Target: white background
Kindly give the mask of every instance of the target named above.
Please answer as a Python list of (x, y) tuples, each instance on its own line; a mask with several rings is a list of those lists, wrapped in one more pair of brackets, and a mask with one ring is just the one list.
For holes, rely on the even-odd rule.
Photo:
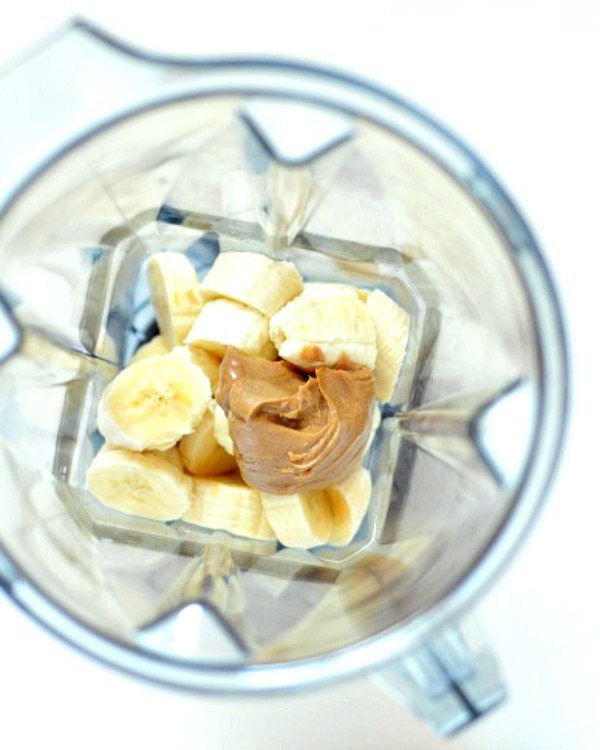
[[(0, 594), (0, 747), (9, 749), (32, 748), (48, 743), (65, 748), (215, 749), (239, 747), (245, 750), (313, 748), (436, 750), (591, 750), (600, 747), (600, 662), (598, 598), (598, 536), (600, 493), (597, 481), (600, 409), (596, 400), (599, 282), (600, 3), (595, 0), (505, 0), (501, 2), (438, 1), (286, 2), (279, 0), (149, 3), (19, 0), (4, 12), (0, 30), (0, 65), (23, 52), (73, 14), (86, 17), (128, 41), (151, 50), (193, 56), (233, 54), (277, 55), (337, 67), (385, 85), (439, 118), (478, 151), (519, 204), (544, 247), (566, 309), (573, 371), (572, 410), (567, 446), (544, 513), (525, 549), (477, 610), (496, 648), (512, 696), (503, 707), (451, 742), (442, 741), (382, 693), (365, 677), (307, 694), (244, 700), (184, 695), (144, 684), (90, 661), (51, 637)], [(0, 138), (3, 112), (11, 103), (3, 100), (0, 111)]]

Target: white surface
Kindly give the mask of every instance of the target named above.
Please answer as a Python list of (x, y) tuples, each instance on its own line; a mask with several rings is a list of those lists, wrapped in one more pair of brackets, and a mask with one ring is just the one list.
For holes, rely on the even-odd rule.
[(55, 0), (47, 4), (20, 0), (5, 13), (0, 28), (0, 63), (22, 52), (72, 14), (83, 15), (141, 47), (183, 55), (240, 54), (283, 55), (345, 69), (384, 84), (438, 117), (475, 148), (501, 179), (532, 224), (545, 249), (566, 308), (573, 362), (573, 409), (567, 447), (544, 514), (526, 548), (479, 608), (479, 620), (487, 629), (503, 666), (512, 697), (503, 707), (451, 742), (441, 741), (364, 678), (304, 695), (240, 700), (182, 695), (146, 685), (93, 663), (61, 644), (24, 616), (6, 597), (0, 596), (0, 747), (29, 748), (56, 743), (66, 750), (78, 748), (245, 748), (327, 748), (497, 750), (589, 750), (600, 746), (598, 674), (600, 670), (597, 558), (600, 495), (595, 477), (598, 460), (597, 346), (599, 155), (600, 6), (596, 0), (473, 2), (383, 2), (248, 2), (141, 4), (134, 9), (125, 3)]

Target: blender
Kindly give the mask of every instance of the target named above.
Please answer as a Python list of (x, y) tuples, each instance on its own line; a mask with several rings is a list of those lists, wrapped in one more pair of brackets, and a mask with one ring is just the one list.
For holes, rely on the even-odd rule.
[[(506, 693), (492, 651), (470, 616), (473, 605), (515, 553), (540, 508), (559, 452), (566, 410), (566, 352), (560, 310), (546, 265), (533, 235), (507, 194), (477, 157), (454, 136), (406, 102), (362, 82), (299, 64), (254, 60), (182, 60), (159, 58), (132, 49), (78, 20), (0, 78), (10, 108), (3, 117), (0, 165), (0, 462), (4, 493), (0, 506), (0, 580), (7, 593), (41, 623), (85, 653), (148, 680), (202, 692), (260, 692), (305, 688), (363, 671), (442, 734), (453, 734), (500, 702)], [(368, 461), (374, 489), (368, 514), (350, 545), (299, 550), (176, 522), (165, 523), (127, 516), (100, 505), (85, 489), (85, 471), (103, 443), (96, 424), (96, 406), (103, 390), (139, 347), (157, 333), (145, 272), (150, 256), (165, 251), (185, 253), (202, 279), (220, 252), (259, 252), (294, 263), (306, 279), (347, 283), (384, 290), (410, 314), (408, 349), (393, 398), (384, 408)]]

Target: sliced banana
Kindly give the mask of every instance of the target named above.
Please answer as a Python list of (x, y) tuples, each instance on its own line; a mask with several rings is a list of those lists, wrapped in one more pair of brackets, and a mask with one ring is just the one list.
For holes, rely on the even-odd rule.
[(180, 344), (188, 333), (203, 304), (204, 299), (200, 282), (193, 266), (186, 256), (180, 253), (168, 252), (161, 252), (152, 256), (148, 264), (148, 277), (151, 299), (157, 319), (159, 330), (169, 347)]
[(161, 451), (156, 450), (154, 451), (145, 451), (144, 455), (154, 456), (167, 461), (174, 467), (183, 472), (184, 470), (184, 465), (177, 446), (173, 446), (167, 450)]
[(237, 474), (215, 478), (192, 478), (192, 505), (182, 518), (186, 522), (212, 529), (226, 530), (237, 535), (258, 539), (272, 540), (276, 537), (266, 518), (261, 499), (260, 492), (246, 485)]
[(408, 313), (381, 290), (374, 290), (368, 295), (365, 303), (372, 316), (376, 330), (377, 356), (374, 369), (376, 393), (377, 398), (384, 403), (390, 400), (395, 389), (405, 354), (408, 339), (410, 320)]
[(242, 304), (226, 299), (216, 299), (206, 303), (198, 316), (185, 340), (187, 346), (201, 348), (223, 356), (227, 346), (233, 346), (244, 353), (274, 359), (277, 353), (269, 337), (269, 326), (267, 318), (262, 314)]
[(369, 505), (371, 495), (372, 485), (370, 473), (367, 469), (360, 467), (354, 471), (344, 480), (326, 489), (325, 492), (330, 504), (332, 519), (331, 534), (327, 543), (337, 546), (348, 544), (352, 540), (361, 524)]
[(194, 365), (200, 368), (208, 378), (211, 385), (211, 389), (214, 395), (219, 383), (220, 373), (220, 361), (218, 357), (212, 353), (199, 348), (196, 349), (183, 345), (175, 347), (172, 351), (173, 354), (182, 357)]
[(270, 319), (270, 336), (282, 358), (302, 368), (309, 369), (322, 365), (333, 366), (349, 361), (357, 365), (364, 365), (373, 369), (377, 355), (375, 326), (366, 305), (358, 299), (341, 295), (325, 296), (313, 296), (299, 295)]
[(336, 298), (354, 299), (355, 300), (359, 299), (359, 293), (357, 289), (345, 284), (334, 282), (304, 282), (302, 294), (302, 298), (307, 299)]
[(324, 491), (309, 491), (309, 492), (281, 495), (262, 492), (262, 500), (267, 520), (273, 529), (279, 541), (286, 546), (306, 549), (326, 544), (330, 537), (332, 529), (332, 514), (329, 501)]
[(170, 354), (146, 358), (125, 368), (108, 384), (99, 402), (97, 419), (99, 430), (109, 444), (138, 451), (151, 450), (165, 450), (171, 447), (184, 435), (191, 433), (200, 422), (211, 399), (210, 382), (202, 370), (181, 357)]
[(179, 454), (186, 470), (197, 476), (212, 476), (226, 473), (236, 468), (237, 464), (233, 456), (224, 449), (216, 439), (214, 425), (214, 408), (215, 402), (212, 402), (207, 409), (200, 423), (192, 433), (183, 437), (178, 444)]
[(302, 291), (303, 283), (300, 275), (293, 263), (282, 261), (275, 261), (260, 253), (244, 252), (226, 252), (219, 255), (203, 281), (202, 288), (205, 293), (213, 297), (225, 297), (246, 305), (269, 317)]
[(161, 521), (168, 521), (178, 519), (187, 511), (191, 504), (191, 480), (168, 460), (157, 455), (138, 453), (124, 449), (110, 449), (101, 451), (93, 460), (87, 472), (87, 488), (92, 495), (106, 506), (128, 514)]
[(163, 336), (157, 335), (149, 341), (138, 348), (127, 364), (130, 365), (143, 359), (153, 356), (162, 355), (168, 353), (170, 349)]
[(225, 451), (231, 455), (234, 455), (234, 445), (230, 434), (228, 417), (222, 407), (214, 401), (211, 407), (213, 412), (214, 420), (214, 432), (216, 441), (223, 447)]
[[(173, 446), (165, 450), (149, 450), (141, 452), (142, 455), (146, 455), (151, 457), (155, 457), (168, 462), (177, 469), (182, 472), (184, 471), (184, 466), (180, 455), (177, 446)], [(101, 447), (96, 455), (97, 456), (105, 452), (119, 450), (128, 451), (129, 449), (114, 446), (108, 443), (104, 443)]]

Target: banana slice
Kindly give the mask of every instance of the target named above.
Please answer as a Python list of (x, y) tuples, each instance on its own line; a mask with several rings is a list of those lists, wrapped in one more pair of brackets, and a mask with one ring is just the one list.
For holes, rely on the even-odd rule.
[(202, 349), (193, 349), (185, 345), (181, 345), (174, 348), (171, 352), (175, 355), (180, 356), (201, 369), (210, 381), (212, 393), (214, 394), (219, 384), (220, 372), (220, 359), (215, 355)]
[(215, 478), (192, 478), (192, 505), (182, 518), (186, 522), (212, 529), (226, 530), (237, 535), (258, 539), (272, 540), (276, 537), (266, 518), (261, 500), (260, 492), (247, 486), (237, 474)]
[(302, 298), (307, 299), (336, 298), (352, 299), (356, 300), (359, 299), (359, 293), (357, 289), (348, 285), (335, 282), (304, 282), (304, 287), (302, 293)]
[(87, 472), (87, 488), (94, 497), (107, 506), (128, 514), (161, 521), (168, 521), (178, 519), (187, 511), (191, 504), (191, 479), (184, 474), (166, 459), (156, 455), (138, 453), (123, 449), (102, 450), (93, 460)]
[(347, 361), (373, 369), (377, 355), (375, 326), (366, 305), (358, 299), (337, 294), (330, 296), (311, 296), (310, 291), (308, 297), (303, 294), (290, 302), (270, 319), (270, 336), (282, 358), (302, 368), (309, 369), (322, 365), (333, 366)]
[(262, 500), (267, 520), (273, 529), (279, 541), (286, 546), (306, 549), (328, 543), (332, 530), (332, 514), (329, 501), (325, 491), (309, 491), (309, 492), (281, 495), (261, 492)]
[(156, 450), (154, 451), (145, 451), (143, 455), (153, 456), (169, 462), (173, 466), (183, 473), (184, 469), (184, 465), (177, 446), (173, 446), (167, 450), (161, 451)]
[(141, 346), (139, 348), (129, 360), (128, 365), (134, 364), (134, 363), (151, 356), (163, 355), (169, 352), (170, 348), (167, 344), (163, 336), (157, 335), (149, 341)]
[(246, 305), (269, 317), (302, 291), (303, 285), (301, 277), (293, 263), (281, 261), (275, 261), (262, 254), (249, 252), (226, 252), (219, 255), (203, 281), (202, 288), (205, 293), (213, 297), (225, 297)]
[(325, 492), (330, 504), (332, 519), (331, 534), (327, 543), (337, 546), (345, 545), (353, 539), (367, 511), (371, 495), (372, 485), (370, 473), (367, 469), (360, 467), (349, 475), (346, 479), (326, 489)]
[(275, 359), (276, 352), (269, 336), (269, 326), (267, 318), (260, 313), (240, 303), (225, 299), (216, 299), (206, 303), (194, 323), (191, 330), (185, 339), (187, 346), (203, 348), (223, 357), (226, 347), (231, 345), (244, 353)]
[(237, 464), (233, 456), (224, 449), (216, 440), (214, 425), (214, 408), (215, 402), (211, 402), (198, 426), (193, 433), (183, 437), (178, 444), (179, 454), (186, 470), (197, 476), (212, 476), (226, 473), (236, 468)]
[(211, 398), (210, 382), (201, 370), (183, 358), (170, 353), (166, 355), (146, 358), (122, 370), (106, 388), (100, 400), (97, 418), (99, 430), (109, 444), (138, 451), (151, 450), (165, 450), (171, 447), (184, 435), (193, 432), (204, 414)]
[(181, 343), (189, 331), (204, 302), (199, 279), (193, 266), (186, 256), (180, 253), (162, 252), (152, 256), (148, 264), (148, 277), (151, 299), (157, 319), (159, 329), (168, 346), (172, 347)]
[[(166, 461), (183, 473), (184, 469), (184, 466), (180, 455), (177, 446), (173, 446), (165, 450), (150, 450), (141, 452), (141, 455), (145, 455), (158, 458)], [(96, 455), (97, 456), (105, 452), (119, 450), (127, 451), (130, 449), (121, 448), (112, 445), (108, 443), (104, 443), (101, 447)]]
[(374, 369), (376, 393), (377, 398), (382, 402), (387, 402), (392, 396), (395, 389), (405, 354), (408, 339), (410, 320), (408, 313), (381, 290), (374, 290), (368, 296), (365, 303), (372, 316), (376, 330), (377, 356)]
[(211, 408), (212, 408), (214, 419), (214, 433), (216, 441), (223, 447), (226, 452), (233, 456), (234, 454), (234, 446), (233, 441), (230, 435), (229, 424), (228, 418), (225, 412), (219, 404), (215, 402), (214, 403)]

